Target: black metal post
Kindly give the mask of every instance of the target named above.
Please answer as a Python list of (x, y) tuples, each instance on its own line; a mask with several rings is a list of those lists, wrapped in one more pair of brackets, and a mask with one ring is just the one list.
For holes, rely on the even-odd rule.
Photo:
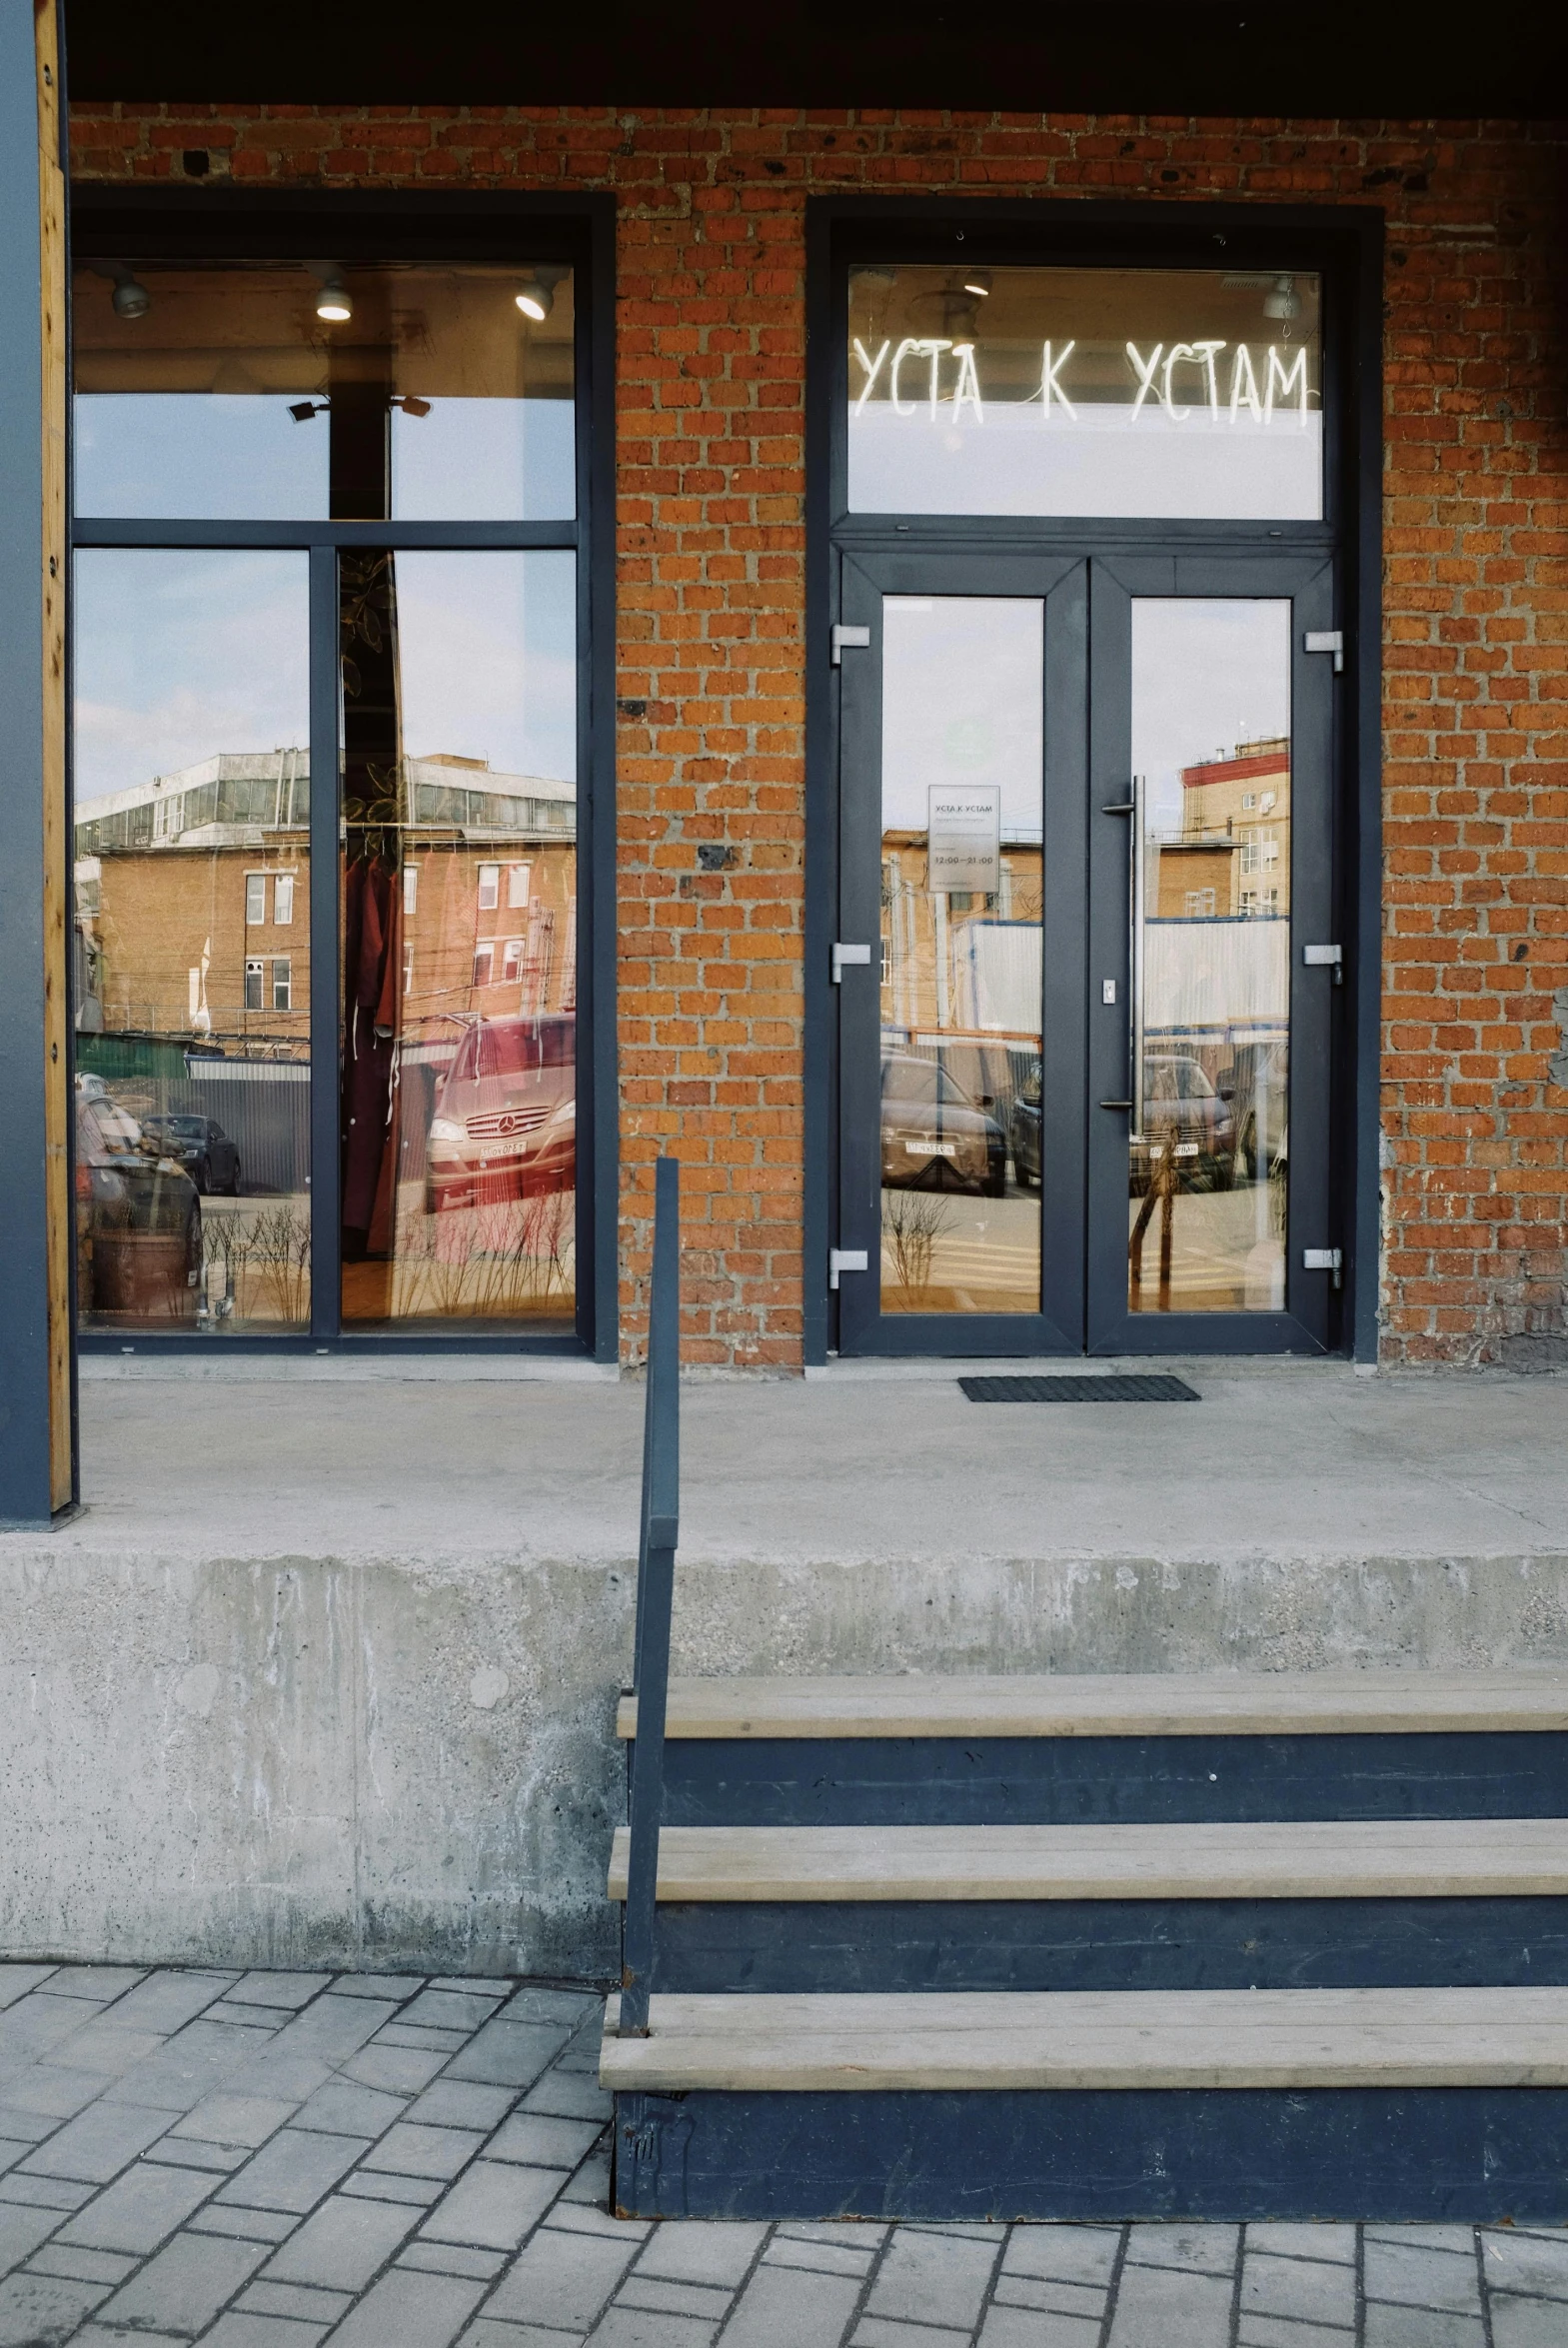
[(663, 1768), (675, 1559), (679, 1535), (679, 1164), (666, 1156), (657, 1164), (654, 1259), (652, 1277), (635, 1677), (637, 1715), (630, 1811), (630, 1851), (625, 1919), (620, 2034), (647, 2036), (655, 1936), (659, 1845), (663, 1803)]

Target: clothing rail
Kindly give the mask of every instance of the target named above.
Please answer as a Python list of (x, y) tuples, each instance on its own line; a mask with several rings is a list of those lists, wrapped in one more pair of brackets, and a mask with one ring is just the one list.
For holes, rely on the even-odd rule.
[(634, 1675), (638, 1710), (631, 1787), (629, 1871), (625, 1912), (620, 2035), (647, 2036), (654, 1947), (675, 1554), (679, 1543), (680, 1425), (679, 1362), (679, 1163), (664, 1156), (657, 1162), (654, 1253), (651, 1298)]

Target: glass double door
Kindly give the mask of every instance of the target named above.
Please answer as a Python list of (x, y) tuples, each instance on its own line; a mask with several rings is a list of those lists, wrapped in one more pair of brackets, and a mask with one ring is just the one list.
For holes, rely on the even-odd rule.
[(1322, 1349), (1335, 1330), (1332, 1054), (1337, 979), (1331, 775), (1334, 659), (1304, 641), (1332, 629), (1332, 566), (1320, 556), (910, 554), (840, 556), (838, 913), (833, 960), (838, 1028), (837, 1311), (840, 1352), (991, 1354)]

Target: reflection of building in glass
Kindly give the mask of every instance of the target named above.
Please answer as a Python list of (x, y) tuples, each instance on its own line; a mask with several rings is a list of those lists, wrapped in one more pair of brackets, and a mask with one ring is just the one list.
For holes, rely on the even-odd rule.
[(1287, 737), (1240, 744), (1230, 753), (1183, 769), (1180, 832), (1150, 841), (1157, 877), (1153, 917), (1160, 920), (1284, 916), (1289, 912), (1290, 765)]
[[(88, 804), (76, 828), (78, 1026), (83, 1031), (164, 1036), (282, 1058), (306, 1057), (310, 1001), (308, 889), (310, 782), (307, 752), (225, 754)], [(462, 1025), (478, 1017), (532, 1015), (575, 1007), (576, 789), (551, 779), (494, 774), (483, 762), (439, 755), (403, 763), (406, 820), (379, 843), (384, 857), (400, 866), (401, 1034), (444, 1039), (448, 1057)]]
[(884, 832), (881, 861), (881, 1009), (883, 1029), (932, 1029), (957, 1036), (1038, 1038), (1041, 995), (1041, 850), (1037, 841), (1002, 840), (997, 893), (928, 891), (926, 833), (912, 830)]
[(309, 1021), (310, 948), (308, 911), (309, 763), (307, 752), (291, 748), (264, 753), (221, 754), (180, 771), (85, 804), (75, 828), (76, 921), (81, 962), (91, 973), (92, 993), (78, 996), (77, 1027), (107, 1034), (182, 1037), (209, 1047), (222, 1041), (282, 1059), (306, 1056)]

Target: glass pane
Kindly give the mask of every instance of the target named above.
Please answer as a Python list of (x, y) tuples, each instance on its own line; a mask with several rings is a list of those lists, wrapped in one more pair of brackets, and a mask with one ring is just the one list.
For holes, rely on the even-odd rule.
[(848, 499), (850, 510), (943, 514), (1169, 518), (1304, 519), (1322, 515), (1321, 350), (1317, 277), (1284, 272), (885, 265), (849, 272)]
[(308, 1326), (310, 1311), (309, 823), (307, 561), (305, 554), (94, 550), (77, 555), (75, 579), (75, 967), (78, 1297), (83, 1328), (282, 1331)]
[(1291, 816), (1290, 602), (1137, 599), (1132, 606), (1132, 751), (1143, 794), (1142, 952), (1143, 1118), (1129, 1156), (1129, 1309), (1136, 1311), (1275, 1311), (1284, 1308), (1288, 1134)]
[(567, 553), (398, 553), (373, 550), (341, 557), (343, 781), (343, 1315), (354, 1324), (572, 1325), (575, 1287), (575, 1085), (577, 964), (575, 558)]
[(210, 266), (102, 259), (80, 262), (73, 286), (77, 510), (85, 515), (225, 519), (560, 519), (575, 514), (573, 276), (567, 269), (263, 263)]
[(1043, 604), (1027, 599), (889, 597), (883, 603), (881, 842), (881, 1307), (884, 1312), (1033, 1312), (1040, 1304), (1042, 724), (1043, 720)]

